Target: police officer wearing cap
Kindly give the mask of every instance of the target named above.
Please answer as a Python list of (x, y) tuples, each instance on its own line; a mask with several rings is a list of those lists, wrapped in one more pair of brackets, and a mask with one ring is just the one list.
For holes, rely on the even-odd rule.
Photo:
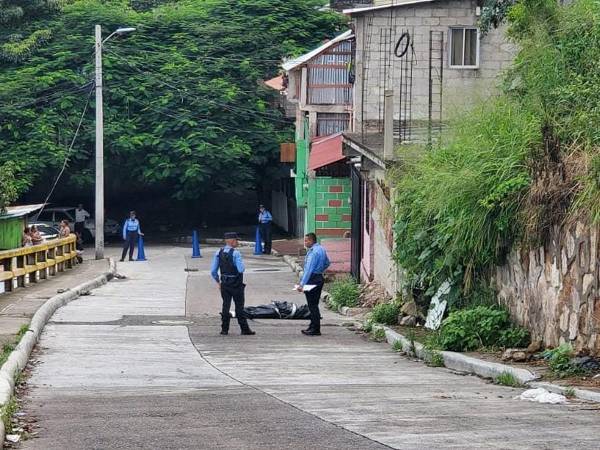
[(270, 254), (272, 245), (272, 233), (271, 228), (273, 219), (271, 214), (262, 203), (259, 207), (259, 213), (258, 217), (259, 227), (261, 239), (264, 243), (264, 247), (263, 254)]
[(238, 243), (238, 238), (236, 233), (227, 232), (224, 236), (226, 245), (215, 253), (212, 263), (211, 270), (211, 274), (219, 286), (223, 302), (221, 315), (222, 319), (222, 326), (221, 335), (227, 335), (229, 330), (230, 316), (230, 309), (232, 298), (235, 305), (235, 313), (242, 335), (253, 335), (256, 333), (250, 329), (244, 310), (245, 297), (244, 295), (245, 285), (243, 282), (243, 273), (245, 269), (241, 254), (237, 249)]

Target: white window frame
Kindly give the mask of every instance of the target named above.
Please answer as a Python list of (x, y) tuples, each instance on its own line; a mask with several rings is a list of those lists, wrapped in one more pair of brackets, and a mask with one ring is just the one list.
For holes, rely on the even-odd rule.
[[(480, 29), (475, 26), (453, 26), (449, 28), (448, 49), (448, 62), (449, 68), (454, 69), (478, 69), (480, 62)], [(453, 30), (463, 30), (463, 36), (462, 43), (463, 41), (462, 56), (464, 63), (465, 51), (465, 43), (466, 41), (465, 36), (466, 30), (477, 30), (476, 49), (476, 65), (453, 65), (452, 62), (453, 34)]]

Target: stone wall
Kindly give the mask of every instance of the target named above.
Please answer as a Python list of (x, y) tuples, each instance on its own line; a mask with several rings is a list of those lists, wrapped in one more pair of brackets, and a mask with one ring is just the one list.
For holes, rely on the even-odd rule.
[(576, 350), (589, 349), (593, 354), (600, 355), (600, 226), (589, 227), (580, 223), (563, 229), (556, 228), (549, 243), (539, 249), (530, 251), (514, 250), (510, 255), (506, 264), (496, 269), (494, 281), (499, 293), (500, 300), (507, 305), (513, 317), (517, 322), (530, 330), (534, 339), (541, 339), (546, 346), (554, 347), (564, 342), (570, 342)]

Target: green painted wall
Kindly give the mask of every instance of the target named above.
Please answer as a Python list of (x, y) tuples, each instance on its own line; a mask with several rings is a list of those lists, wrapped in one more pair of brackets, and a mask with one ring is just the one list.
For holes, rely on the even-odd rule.
[(304, 185), (308, 183), (307, 177), (309, 150), (309, 131), (308, 118), (305, 118), (303, 126), (304, 128), (304, 139), (296, 135), (296, 169), (295, 190), (296, 202), (299, 207), (307, 207), (307, 190)]
[(12, 218), (8, 219), (0, 220), (0, 250), (7, 250), (21, 247), (21, 242), (24, 225), (24, 221), (23, 218)]
[(351, 193), (351, 180), (347, 178), (318, 177), (312, 181), (314, 185), (309, 196), (309, 207), (310, 217), (313, 221), (311, 230), (319, 234), (319, 230), (330, 229), (338, 229), (351, 230), (351, 209), (349, 201)]

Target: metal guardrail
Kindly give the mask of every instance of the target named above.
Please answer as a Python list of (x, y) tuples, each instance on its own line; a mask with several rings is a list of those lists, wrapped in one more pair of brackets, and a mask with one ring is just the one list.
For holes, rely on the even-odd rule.
[(0, 293), (9, 292), (47, 278), (74, 266), (77, 262), (76, 241), (76, 236), (72, 235), (68, 237), (46, 242), (38, 245), (9, 250), (0, 251)]

